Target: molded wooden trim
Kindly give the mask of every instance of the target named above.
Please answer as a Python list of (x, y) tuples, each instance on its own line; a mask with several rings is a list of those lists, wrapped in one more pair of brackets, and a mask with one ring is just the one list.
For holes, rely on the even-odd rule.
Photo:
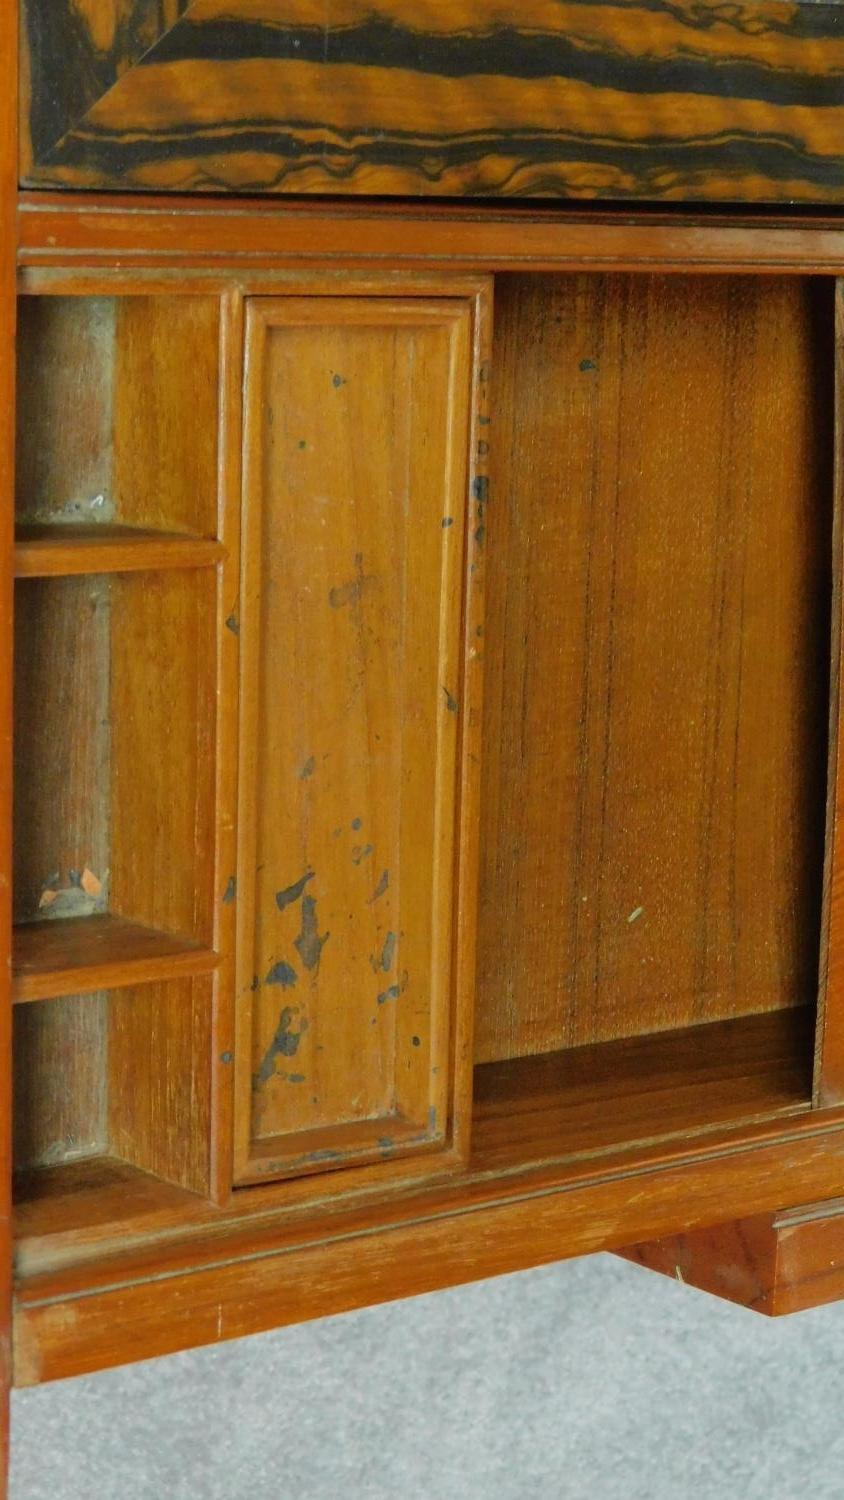
[(39, 194), (20, 194), (19, 258), (22, 266), (109, 265), (152, 269), (157, 265), (252, 268), (317, 263), (334, 269), (375, 266), (386, 273), (415, 268), (482, 272), (506, 270), (622, 269), (685, 273), (705, 271), (837, 272), (844, 269), (844, 226), (838, 216), (699, 212), (633, 208), (625, 212), (525, 206), (435, 204), (311, 201), (209, 203), (185, 197)]
[(844, 1171), (844, 1117), (839, 1110), (823, 1124), (808, 1117), (777, 1142), (744, 1142), (696, 1156), (684, 1151), (651, 1153), (648, 1192), (635, 1190), (633, 1160), (600, 1180), (585, 1163), (564, 1186), (538, 1171), (529, 1182), (480, 1183), (472, 1190), (446, 1184), (368, 1204), (346, 1204), (317, 1220), (294, 1215), (165, 1245), (160, 1242), (78, 1267), (34, 1277), (19, 1287), (15, 1327), (15, 1380), (20, 1385), (73, 1375), (395, 1299), (578, 1255), (707, 1227), (731, 1210), (752, 1218), (771, 1211), (788, 1180), (788, 1195), (799, 1201), (823, 1196)]

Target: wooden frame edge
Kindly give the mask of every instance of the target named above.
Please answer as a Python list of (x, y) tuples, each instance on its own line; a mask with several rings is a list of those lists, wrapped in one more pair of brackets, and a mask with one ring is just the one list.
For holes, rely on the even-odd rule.
[(0, 1100), (0, 1500), (6, 1495), (9, 1428), (8, 1394), (12, 1377), (11, 1324), (12, 1278), (11, 1231), (11, 893), (12, 656), (13, 622), (16, 278), (16, 206), (18, 151), (18, 5), (6, 4), (0, 17), (0, 274), (0, 640), (3, 646), (0, 667), (0, 926), (3, 961), (0, 971), (0, 1053), (5, 1079)]

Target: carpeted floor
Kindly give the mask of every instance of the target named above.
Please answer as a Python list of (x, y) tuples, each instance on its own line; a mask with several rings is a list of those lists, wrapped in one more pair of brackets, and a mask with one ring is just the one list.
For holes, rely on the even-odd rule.
[(609, 1257), (597, 1256), (15, 1395), (12, 1500), (532, 1500), (801, 1500), (844, 1500), (844, 1303), (779, 1321), (763, 1319)]

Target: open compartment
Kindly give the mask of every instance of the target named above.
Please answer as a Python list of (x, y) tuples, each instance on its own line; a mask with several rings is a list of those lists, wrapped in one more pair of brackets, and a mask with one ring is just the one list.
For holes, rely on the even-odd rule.
[(180, 565), (201, 559), (216, 535), (217, 410), (219, 375), (219, 299), (192, 295), (27, 295), (20, 299), (18, 345), (17, 530), (16, 560), (18, 575)]
[(14, 1009), (14, 1144), (16, 1232), (28, 1264), (49, 1245), (52, 1254), (62, 1242), (76, 1250), (90, 1246), (109, 1225), (175, 1212), (194, 1201), (193, 1194), (208, 1192), (210, 1145), (209, 1057), (212, 1019), (211, 978), (203, 977), (60, 998)]
[(14, 1135), (16, 1226), (23, 1263), (62, 1241), (78, 1250), (135, 1218), (177, 1212), (211, 1191), (212, 993), (215, 968), (215, 785), (217, 770), (218, 562), (219, 305), (215, 297), (38, 294), (20, 298), (18, 442), (16, 529), (13, 875)]
[(211, 967), (214, 800), (215, 577), (207, 570), (24, 580), (16, 586), (14, 814), (15, 999), (32, 1000)]
[(476, 1012), (474, 1156), (488, 1166), (592, 1152), (809, 1106), (818, 979), (829, 719), (832, 534), (833, 285), (823, 278), (504, 275), (496, 283), (495, 379), (496, 421), (487, 540), (488, 604), (482, 809), (482, 862)]
[(56, 1243), (56, 1235), (87, 1243), (108, 1225), (173, 1209), (187, 1193), (209, 1192), (212, 1002), (214, 913), (215, 641), (216, 579), (212, 569), (36, 578), (16, 584), (13, 992), (16, 1232), (30, 1246)]

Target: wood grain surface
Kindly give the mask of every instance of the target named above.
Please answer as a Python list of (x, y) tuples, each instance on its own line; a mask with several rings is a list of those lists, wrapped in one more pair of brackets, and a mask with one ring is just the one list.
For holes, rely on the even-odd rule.
[(15, 674), (14, 889), (16, 922), (93, 913), (108, 907), (111, 857), (111, 812), (108, 791), (111, 751), (110, 704), (110, 632), (111, 594), (107, 578), (95, 577), (25, 580), (16, 585)]
[(18, 7), (10, 4), (0, 12), (0, 642), (0, 887), (0, 1064), (3, 1082), (0, 1086), (0, 1500), (6, 1498), (9, 1425), (9, 1389), (12, 1378), (11, 1320), (12, 1308), (11, 1187), (12, 1145), (10, 954), (12, 863), (12, 746), (14, 590), (10, 552), (13, 546), (16, 378), (15, 350), (16, 330), (16, 261), (17, 95)]
[(832, 665), (830, 706), (829, 766), (823, 916), (821, 942), (820, 1001), (816, 1048), (815, 1091), (818, 1103), (831, 1104), (844, 1099), (844, 845), (844, 734), (841, 717), (844, 700), (844, 630), (841, 623), (844, 606), (844, 282), (838, 278), (835, 291), (834, 496), (832, 616)]
[(792, 1114), (810, 1107), (813, 1008), (803, 1007), (736, 1019), (482, 1065), (475, 1070), (471, 1169), (505, 1171), (553, 1157), (594, 1160), (625, 1145), (691, 1136), (723, 1124)]
[(178, 285), (187, 289), (201, 266), (203, 289), (224, 293), (232, 271), (253, 281), (288, 275), (292, 270), (331, 265), (335, 271), (418, 272), (436, 276), (514, 271), (641, 271), (690, 275), (702, 271), (841, 274), (844, 267), (844, 226), (834, 209), (808, 214), (798, 208), (721, 210), (676, 206), (655, 207), (570, 204), (562, 214), (556, 204), (491, 201), (483, 205), (429, 200), (282, 197), (209, 199), (188, 195), (21, 191), (18, 202), (20, 284), (23, 290), (55, 292), (79, 282), (102, 291), (102, 279), (90, 267), (108, 268), (109, 281), (127, 288), (140, 269), (151, 291), (155, 271), (182, 270)]
[(283, 1175), (449, 1141), (456, 1008), (470, 1004), (471, 992), (456, 994), (454, 966), (461, 720), (476, 709), (463, 693), (462, 643), (468, 526), (475, 524), (468, 480), (470, 422), (473, 394), (473, 304), (468, 298), (255, 298), (248, 303), (243, 578), (239, 632), (242, 652), (238, 992), (242, 1015), (237, 1057), (238, 1177)]
[(628, 1260), (766, 1315), (780, 1316), (833, 1302), (844, 1296), (844, 1201), (840, 1198), (778, 1214), (764, 1214), (632, 1246), (618, 1253)]
[[(17, 1378), (20, 1384), (578, 1253), (761, 1214), (840, 1191), (843, 1111), (809, 1109), (808, 1026), (816, 968), (825, 745), (832, 426), (831, 287), (803, 278), (570, 276), (499, 277), (498, 422), (489, 511), (466, 510), (475, 565), (491, 565), (493, 610), (483, 647), (489, 689), (480, 1008), (492, 1062), (478, 1070), (474, 1152), (464, 1166), (434, 1152), (391, 1167), (362, 1153), (346, 1173), (251, 1185), (225, 1198), (225, 1089), (233, 1045), (211, 977), (124, 990), (108, 999), (110, 1069), (94, 1068), (86, 1096), (100, 1107), (96, 1163), (72, 1159), (66, 1106), (83, 1102), (83, 1077), (53, 1103), (52, 1084), (88, 1002), (62, 999), (54, 1042), (44, 1028), (19, 1042), (43, 1098), (30, 1117), (32, 1160), (59, 1162), (23, 1178)], [(350, 284), (356, 260), (534, 263), (693, 264), (827, 268), (843, 251), (834, 221), (725, 226), (638, 215), (632, 225), (432, 212), (429, 232), (407, 212), (234, 208), (231, 221), (203, 206), (176, 222), (161, 201), (137, 214), (45, 205), (29, 250), (76, 268), (36, 272), (42, 290), (74, 286), (97, 298), (144, 286), (133, 333), (115, 308), (114, 360), (126, 385), (120, 447), (131, 458), (133, 411), (162, 370), (152, 426), (125, 494), (164, 498), (160, 514), (131, 521), (224, 536), (226, 581), (213, 595), (213, 569), (117, 580), (117, 777), (112, 783), (128, 914), (218, 945), (230, 960), (233, 919), (247, 920), (253, 867), (242, 864), (230, 896), (237, 653), (249, 635), (249, 599), (237, 596), (240, 296), (275, 297), (291, 262), (336, 255)], [(310, 577), (297, 572), (296, 547), (319, 557), (315, 499), (343, 480), (344, 524), (369, 538), (383, 433), (404, 430), (390, 410), (369, 444), (386, 377), (343, 327), (352, 377), (325, 348), (326, 400), (311, 399), (322, 366), (303, 356), (259, 414), (278, 451), (280, 414), (298, 400), (323, 444), (304, 506), (284, 505), (295, 464), (273, 467), (276, 554), (271, 708), (294, 700), (288, 641), (331, 678), (345, 658), (311, 651)], [(223, 368), (225, 443), (192, 454), (167, 412), (192, 405), (191, 378), (179, 373), (177, 307), (191, 274), (208, 292), (187, 339), (204, 432), (219, 416), (208, 389)], [(280, 809), (322, 838), (309, 748), (283, 783), (280, 757), (272, 762), (263, 804), (275, 838)], [(267, 886), (295, 959), (321, 942), (320, 981), (341, 927), (295, 897), (280, 910), (275, 879)], [(367, 375), (367, 414), (344, 449), (328, 402), (350, 398), (358, 369)], [(598, 896), (574, 943), (560, 915), (585, 872)], [(164, 262), (186, 283), (159, 318), (146, 322), (142, 303), (168, 291)], [(398, 656), (397, 632), (381, 631), (367, 662)], [(160, 453), (173, 455), (174, 489), (149, 483)], [(351, 567), (322, 584), (351, 590), (361, 581), (350, 545)], [(386, 508), (374, 546), (380, 564), (396, 520)], [(256, 1052), (259, 1070), (282, 1021), (279, 1007)], [(44, 582), (45, 600), (88, 581), (59, 578)], [(225, 359), (218, 366), (216, 298), (223, 294)], [(301, 301), (338, 282), (319, 268)], [(24, 1028), (49, 1008), (47, 1003), (18, 1007)], [(441, 285), (415, 297), (422, 305), (449, 296)], [(44, 494), (63, 477), (57, 452)], [(379, 829), (390, 809), (369, 798)], [(437, 650), (454, 621), (445, 606)], [(626, 904), (633, 877), (649, 889)], [(344, 971), (342, 999), (358, 1004)], [(177, 785), (169, 757), (188, 769)]]
[(35, 296), (21, 298), (17, 377), (28, 398), (19, 406), (16, 522), (21, 527), (61, 525), (69, 542), (76, 528), (119, 526), (212, 538), (216, 530), (216, 439), (218, 384), (219, 307), (214, 297), (143, 295), (143, 284), (135, 284), (132, 295)]
[(25, 923), (14, 928), (12, 941), (13, 1003), (23, 1003), (212, 971), (217, 965), (217, 955), (190, 940), (128, 921), (109, 912), (87, 918)]
[(218, 1227), (192, 1239), (151, 1240), (83, 1265), (34, 1276), (19, 1288), (15, 1333), (15, 1382), (26, 1385), (259, 1331), (586, 1253), (710, 1225), (728, 1217), (750, 1216), (834, 1196), (844, 1162), (844, 1130), (841, 1111), (828, 1113), (825, 1124), (807, 1114), (795, 1123), (743, 1130), (740, 1150), (715, 1136), (620, 1158), (602, 1173), (587, 1162), (561, 1182), (559, 1171), (538, 1171), (530, 1178), (492, 1178), (469, 1187), (457, 1180), (371, 1201), (351, 1201), (323, 1216), (277, 1215), (222, 1233)]
[(844, 20), (839, 2), (776, 0), (723, 6), (691, 0), (586, 1), (461, 0), (447, 6), (403, 0), (290, 0), (281, 13), (274, 0), (24, 0), (21, 175), (28, 184), (158, 190), (434, 195), (844, 202)]
[(124, 572), (156, 572), (163, 569), (216, 566), (223, 554), (223, 548), (212, 539), (113, 525), (62, 525), (39, 525), (16, 528), (14, 566), (16, 578), (26, 578)]
[(477, 1058), (486, 1061), (814, 1001), (817, 994), (827, 715), (831, 546), (831, 287), (798, 280), (523, 277), (497, 281), (495, 362), (497, 420), (488, 539), (488, 613)]

